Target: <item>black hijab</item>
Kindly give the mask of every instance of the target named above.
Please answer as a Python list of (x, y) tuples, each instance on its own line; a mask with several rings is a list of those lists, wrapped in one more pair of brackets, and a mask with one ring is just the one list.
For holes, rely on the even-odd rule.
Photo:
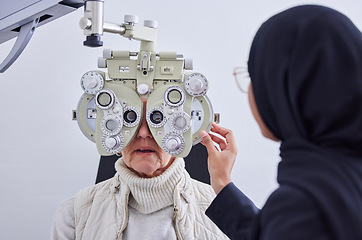
[(281, 185), (288, 184), (300, 189), (312, 198), (320, 210), (328, 232), (337, 239), (362, 239), (362, 34), (347, 17), (336, 11), (322, 6), (306, 5), (289, 9), (272, 17), (261, 26), (255, 37), (251, 48), (248, 65), (256, 103), (261, 116), (267, 126), (281, 142), (281, 160), (278, 170), (278, 181)]

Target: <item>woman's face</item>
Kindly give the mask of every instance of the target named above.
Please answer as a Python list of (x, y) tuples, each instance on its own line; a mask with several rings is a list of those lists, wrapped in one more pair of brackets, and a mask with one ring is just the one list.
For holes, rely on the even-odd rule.
[(258, 124), (260, 129), (263, 136), (274, 141), (279, 141), (269, 129), (265, 124), (260, 115), (258, 109), (256, 105), (255, 98), (253, 92), (252, 85), (250, 82), (248, 90), (248, 94), (249, 104), (253, 115), (255, 119)]
[(170, 155), (160, 148), (154, 139), (152, 135), (149, 130), (145, 117), (146, 113), (146, 104), (147, 100), (143, 100), (143, 116), (142, 123), (138, 132), (134, 139), (121, 151), (123, 158), (124, 163), (132, 170), (140, 176), (146, 178), (150, 178), (158, 176), (164, 172), (172, 163), (175, 158)]

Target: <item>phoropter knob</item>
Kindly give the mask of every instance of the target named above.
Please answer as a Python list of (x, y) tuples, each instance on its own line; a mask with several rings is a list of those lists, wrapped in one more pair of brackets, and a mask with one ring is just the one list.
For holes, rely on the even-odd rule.
[(81, 78), (81, 86), (85, 92), (85, 93), (90, 94), (94, 94), (102, 89), (104, 85), (104, 79), (102, 75), (98, 72), (94, 71), (88, 71), (90, 72), (86, 72)]
[(191, 125), (191, 119), (189, 115), (187, 113), (183, 112), (176, 112), (178, 113), (174, 113), (171, 118), (171, 126), (173, 131), (179, 133), (184, 133), (190, 129)]
[(101, 128), (104, 134), (111, 135), (113, 135), (118, 134), (121, 130), (123, 126), (123, 122), (121, 118), (116, 115), (106, 115), (102, 120), (100, 126), (101, 124)]
[(189, 75), (185, 81), (185, 88), (188, 93), (192, 96), (200, 96), (205, 95), (208, 89), (208, 83), (207, 78), (203, 75), (199, 73), (191, 73), (193, 74)]
[(183, 150), (185, 146), (185, 141), (182, 135), (175, 133), (169, 133), (164, 136), (162, 140), (162, 148), (169, 154), (174, 156), (180, 154)]
[(139, 17), (135, 15), (125, 15), (124, 18), (124, 22), (131, 25), (137, 24), (139, 21)]
[(158, 22), (154, 20), (144, 20), (144, 26), (147, 27), (156, 29), (158, 26)]
[(180, 145), (180, 141), (176, 136), (175, 138), (171, 138), (166, 141), (166, 147), (171, 151), (175, 151)]
[(117, 144), (117, 140), (113, 137), (108, 137), (107, 139), (106, 137), (105, 144), (107, 147), (107, 148), (111, 149), (115, 147)]
[(124, 139), (122, 135), (120, 134), (111, 136), (105, 135), (103, 135), (101, 142), (102, 142), (102, 146), (104, 150), (110, 153), (115, 154), (119, 152), (123, 149), (124, 145)]

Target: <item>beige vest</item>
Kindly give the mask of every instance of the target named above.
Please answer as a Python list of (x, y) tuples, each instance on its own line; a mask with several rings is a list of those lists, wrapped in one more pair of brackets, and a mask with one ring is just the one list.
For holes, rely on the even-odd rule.
[[(80, 191), (76, 196), (74, 207), (75, 218), (76, 238), (78, 240), (84, 239), (88, 240), (95, 239), (109, 240), (122, 239), (122, 234), (128, 223), (128, 200), (130, 191), (127, 185), (120, 180), (117, 173), (114, 177), (98, 184)], [(217, 239), (228, 239), (209, 218), (205, 215), (205, 211), (215, 196), (215, 194), (210, 185), (205, 184), (192, 179), (185, 170), (185, 178), (178, 183), (174, 191), (174, 220), (173, 218), (177, 238), (181, 240), (200, 239), (210, 240)]]

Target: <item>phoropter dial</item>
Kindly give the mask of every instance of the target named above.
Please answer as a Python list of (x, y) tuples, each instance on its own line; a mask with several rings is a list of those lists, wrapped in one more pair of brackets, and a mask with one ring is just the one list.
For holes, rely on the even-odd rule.
[(104, 85), (104, 80), (103, 76), (99, 73), (95, 71), (88, 71), (90, 72), (86, 72), (81, 78), (81, 86), (85, 93), (90, 94), (94, 94), (102, 89)]
[(114, 105), (115, 101), (115, 97), (114, 93), (110, 90), (106, 89), (103, 89), (97, 93), (96, 98), (95, 97), (97, 107), (98, 107), (103, 110), (105, 110), (109, 109)]
[(114, 154), (118, 153), (123, 149), (124, 145), (124, 137), (120, 134), (116, 134), (118, 135), (111, 135), (113, 136), (107, 135), (103, 135), (101, 142), (102, 144), (103, 149), (108, 152)]
[(164, 150), (171, 155), (176, 155), (180, 154), (183, 150), (185, 146), (185, 141), (182, 135), (181, 134), (173, 133), (169, 133), (164, 136), (162, 140), (162, 146), (163, 150)]
[(200, 96), (205, 95), (208, 89), (208, 82), (207, 78), (203, 75), (199, 73), (192, 73), (186, 78), (185, 83), (185, 88), (187, 92), (188, 93), (192, 96)]
[(108, 115), (104, 117), (101, 122), (101, 128), (104, 134), (110, 135), (114, 135), (118, 134), (121, 130), (123, 125), (123, 120), (122, 122), (121, 118), (116, 115)]
[(171, 123), (171, 127), (174, 132), (180, 133), (184, 133), (190, 129), (191, 125), (191, 119), (189, 115), (187, 113), (183, 112), (178, 112), (173, 114), (170, 121)]
[(176, 86), (171, 86), (173, 87), (170, 87), (166, 90), (164, 95), (164, 99), (167, 105), (172, 107), (176, 107), (180, 106), (184, 103), (185, 99), (185, 94), (184, 90), (180, 87)]

